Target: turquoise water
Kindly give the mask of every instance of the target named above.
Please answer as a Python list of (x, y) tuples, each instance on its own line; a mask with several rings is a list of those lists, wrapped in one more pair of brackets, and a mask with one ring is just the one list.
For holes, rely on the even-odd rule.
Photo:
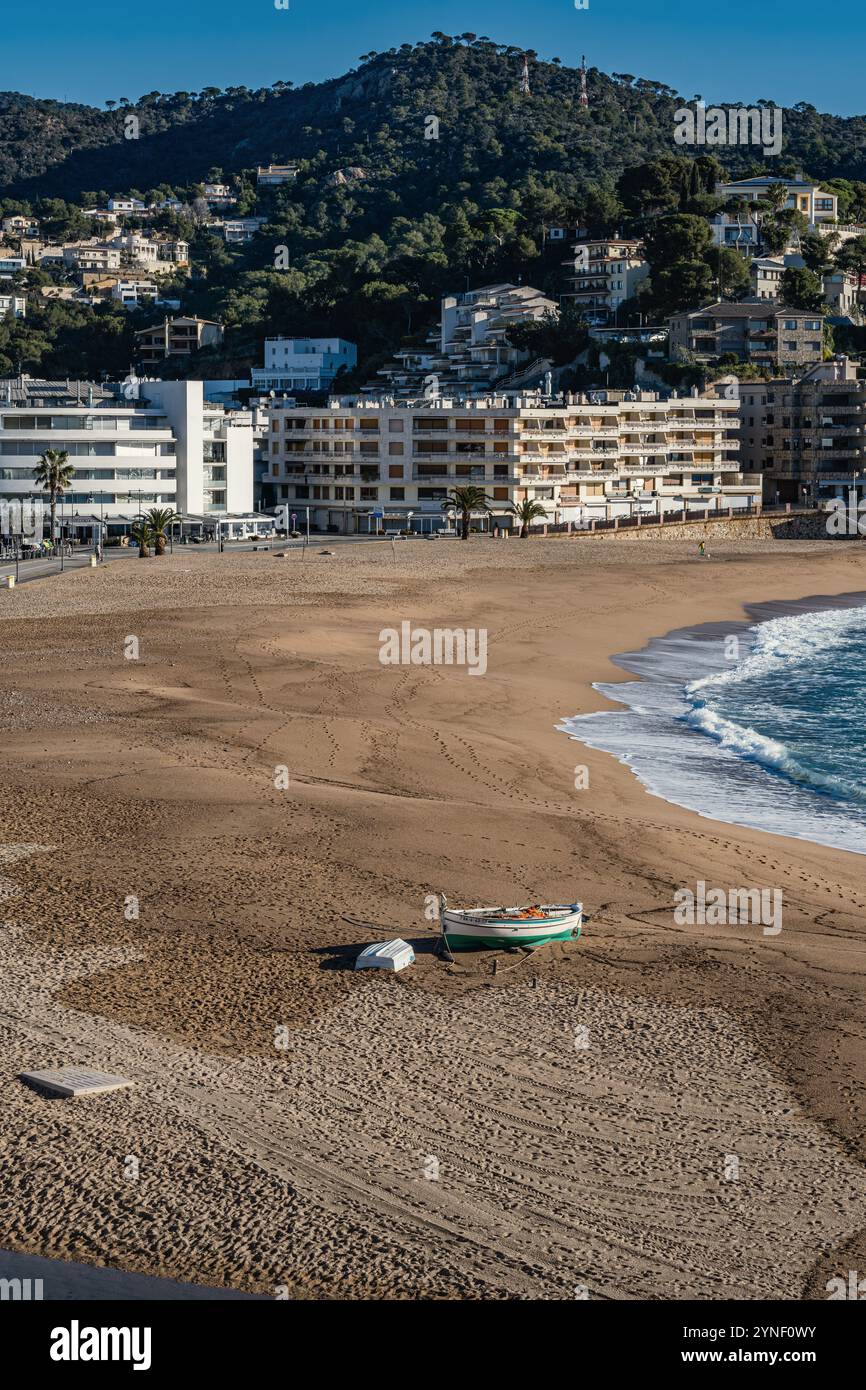
[(624, 709), (567, 719), (560, 727), (577, 741), (611, 753), (630, 766), (650, 792), (712, 818), (866, 854), (866, 598), (860, 594), (796, 604), (769, 604), (757, 609), (765, 621), (706, 625), (654, 639), (643, 651), (617, 656), (616, 662), (642, 679), (600, 684), (595, 687)]

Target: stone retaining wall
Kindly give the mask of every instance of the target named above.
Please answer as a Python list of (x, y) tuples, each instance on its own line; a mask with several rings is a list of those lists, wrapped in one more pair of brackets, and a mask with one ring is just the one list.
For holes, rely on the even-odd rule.
[(759, 516), (731, 517), (662, 524), (646, 522), (639, 527), (632, 526), (577, 533), (584, 536), (655, 540), (661, 539), (672, 540), (680, 539), (696, 541), (712, 538), (747, 539), (834, 539), (826, 530), (826, 514), (810, 512)]

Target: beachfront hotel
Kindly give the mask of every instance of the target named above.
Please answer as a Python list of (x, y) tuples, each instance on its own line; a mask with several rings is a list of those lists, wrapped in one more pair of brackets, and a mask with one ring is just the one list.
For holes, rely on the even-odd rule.
[(442, 517), (442, 503), (452, 489), (470, 485), (484, 488), (491, 504), (492, 525), (508, 525), (510, 504), (530, 499), (541, 503), (550, 524), (572, 521), (579, 525), (612, 516), (681, 510), (684, 506), (741, 507), (761, 500), (760, 478), (740, 474), (738, 401), (698, 396), (661, 398), (654, 392), (600, 391), (545, 399), (539, 393), (395, 403), (392, 399), (333, 400), (326, 408), (304, 408), (277, 399), (269, 404), (269, 469), (264, 476), (279, 504), (287, 503), (302, 518), (309, 508), (312, 524), (351, 533), (386, 528), (432, 529)]
[(39, 380), (25, 376), (0, 381), (0, 503), (45, 497), (34, 481), (33, 471), (41, 455), (48, 449), (65, 451), (75, 469), (71, 488), (62, 499), (64, 533), (88, 538), (100, 523), (105, 538), (126, 531), (141, 511), (155, 506), (172, 508), (185, 517), (227, 522), (225, 534), (231, 534), (231, 519), (253, 513), (253, 420), (249, 411), (229, 411), (204, 399), (202, 382), (134, 380), (114, 385)]

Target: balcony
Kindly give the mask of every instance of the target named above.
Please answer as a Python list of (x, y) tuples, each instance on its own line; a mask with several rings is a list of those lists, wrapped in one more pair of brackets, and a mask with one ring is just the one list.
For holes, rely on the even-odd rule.
[(518, 434), (517, 438), (522, 439), (543, 440), (554, 440), (558, 441), (567, 440), (571, 435), (571, 431), (564, 429), (525, 428)]

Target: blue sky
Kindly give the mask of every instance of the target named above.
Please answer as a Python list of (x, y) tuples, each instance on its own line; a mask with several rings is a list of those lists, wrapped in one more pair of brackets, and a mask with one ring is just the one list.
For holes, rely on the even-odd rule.
[[(584, 50), (590, 65), (666, 82), (688, 97), (700, 92), (707, 101), (770, 99), (788, 105), (800, 99), (841, 115), (866, 112), (860, 67), (866, 39), (866, 6), (862, 0), (838, 0), (821, 8), (804, 0), (764, 0), (756, 6), (699, 4), (694, 0), (589, 0), (588, 10), (575, 10), (574, 0), (318, 0), (289, 0), (289, 10), (276, 10), (273, 0), (154, 0), (144, 6), (109, 0), (39, 0), (39, 4), (7, 4), (0, 47), (0, 89), (101, 105), (106, 98), (135, 98), (146, 91), (198, 90), (207, 85), (268, 86), (273, 80), (314, 81), (338, 74), (355, 64), (360, 54), (426, 38), (436, 29), (455, 35), (469, 31), (577, 65)], [(850, 56), (843, 68), (839, 54)]]

